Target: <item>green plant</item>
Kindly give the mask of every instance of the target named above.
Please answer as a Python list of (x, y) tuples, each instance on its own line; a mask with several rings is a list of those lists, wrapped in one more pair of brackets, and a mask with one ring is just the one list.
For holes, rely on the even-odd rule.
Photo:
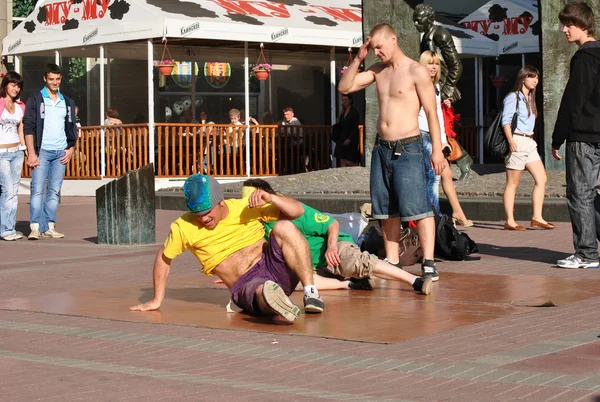
[[(20, 0), (18, 1), (13, 1), (13, 5), (12, 14), (15, 17), (26, 17), (33, 12), (36, 4), (38, 0)], [(12, 23), (14, 28), (22, 21), (16, 21)]]

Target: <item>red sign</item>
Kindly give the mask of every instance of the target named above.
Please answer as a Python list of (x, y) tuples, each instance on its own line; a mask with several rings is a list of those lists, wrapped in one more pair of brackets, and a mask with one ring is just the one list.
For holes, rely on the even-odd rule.
[(106, 14), (109, 4), (111, 0), (84, 0), (80, 3), (74, 5), (72, 0), (64, 0), (44, 5), (46, 13), (45, 25), (54, 25), (63, 24), (70, 18), (77, 18), (83, 20), (93, 20), (103, 18)]

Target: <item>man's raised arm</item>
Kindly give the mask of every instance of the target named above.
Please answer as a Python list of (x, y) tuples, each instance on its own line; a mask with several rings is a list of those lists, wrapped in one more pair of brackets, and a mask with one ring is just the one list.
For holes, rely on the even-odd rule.
[(369, 69), (364, 72), (358, 73), (358, 68), (368, 54), (370, 43), (370, 37), (361, 47), (357, 55), (343, 74), (338, 86), (338, 90), (343, 94), (349, 94), (363, 89), (375, 82), (375, 74)]
[(164, 247), (161, 247), (156, 256), (153, 270), (154, 292), (154, 299), (145, 303), (130, 307), (129, 311), (150, 311), (157, 310), (161, 305), (164, 298), (167, 281), (170, 271), (171, 260), (164, 255)]
[(304, 213), (304, 208), (300, 202), (292, 198), (280, 195), (271, 194), (261, 190), (256, 190), (249, 196), (249, 208), (257, 208), (269, 203), (276, 207), (281, 213), (291, 220), (298, 218)]

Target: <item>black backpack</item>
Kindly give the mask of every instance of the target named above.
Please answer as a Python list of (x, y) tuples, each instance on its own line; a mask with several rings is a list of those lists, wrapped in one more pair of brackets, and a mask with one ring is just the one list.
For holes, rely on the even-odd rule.
[(451, 218), (446, 215), (436, 216), (436, 227), (435, 250), (435, 255), (446, 260), (453, 260), (458, 261), (465, 260), (469, 254), (479, 252), (476, 244), (466, 233), (460, 232), (455, 228)]

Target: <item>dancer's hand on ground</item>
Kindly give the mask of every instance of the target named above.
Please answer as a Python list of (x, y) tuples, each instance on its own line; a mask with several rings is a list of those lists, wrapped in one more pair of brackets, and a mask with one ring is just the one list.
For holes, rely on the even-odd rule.
[(552, 151), (552, 155), (555, 159), (560, 161), (561, 159), (562, 161), (562, 158), (559, 153), (559, 150), (553, 148)]
[(262, 190), (256, 190), (250, 195), (249, 200), (249, 207), (252, 208), (260, 207), (272, 201), (272, 195)]
[(149, 311), (153, 311), (159, 309), (161, 303), (157, 301), (153, 300), (151, 301), (146, 303), (133, 306), (128, 309), (131, 311), (142, 311), (140, 312)]
[(511, 140), (509, 143), (509, 147), (511, 152), (517, 152), (518, 150), (516, 143), (515, 144), (514, 140)]
[(337, 243), (336, 245), (332, 245), (328, 247), (326, 252), (325, 253), (325, 258), (329, 266), (334, 267), (338, 267), (341, 262), (338, 252)]
[(442, 172), (447, 166), (447, 162), (441, 151), (437, 151), (439, 152), (433, 152), (431, 158), (431, 163), (436, 175), (440, 175)]

